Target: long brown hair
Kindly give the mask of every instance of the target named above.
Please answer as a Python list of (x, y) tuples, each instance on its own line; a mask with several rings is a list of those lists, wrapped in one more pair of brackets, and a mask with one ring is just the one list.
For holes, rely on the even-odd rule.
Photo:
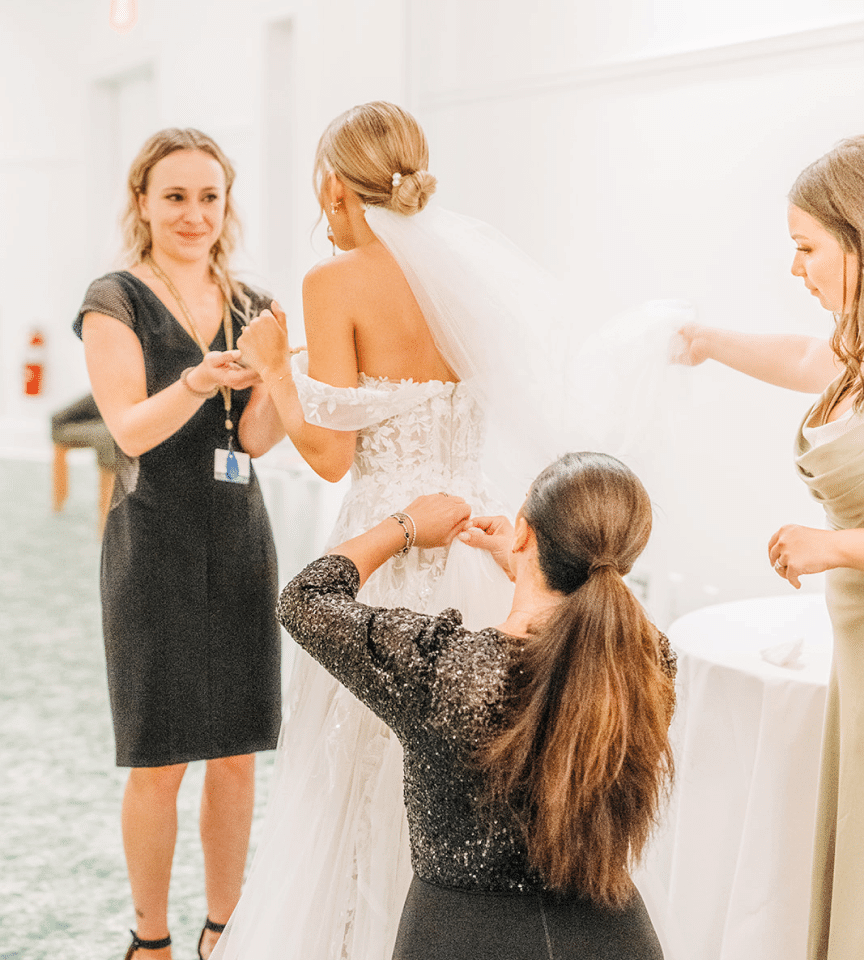
[(845, 303), (847, 276), (843, 276), (844, 303), (841, 312), (835, 315), (835, 327), (830, 340), (831, 348), (846, 368), (843, 387), (830, 396), (823, 397), (813, 414), (815, 418), (827, 413), (827, 409), (850, 391), (856, 392), (855, 409), (864, 409), (864, 305), (862, 301), (862, 265), (864, 261), (864, 135), (839, 141), (835, 148), (804, 169), (793, 185), (788, 196), (790, 202), (814, 218), (836, 239), (844, 253), (855, 255), (857, 262), (857, 275), (851, 303)]
[(130, 266), (144, 259), (151, 250), (152, 242), (150, 225), (140, 217), (139, 197), (147, 193), (150, 170), (163, 158), (177, 151), (186, 150), (206, 153), (218, 162), (224, 171), (226, 188), (224, 221), (221, 233), (209, 254), (211, 272), (228, 303), (239, 301), (247, 320), (251, 313), (251, 301), (230, 269), (230, 259), (240, 239), (241, 225), (232, 197), (231, 190), (235, 177), (234, 167), (214, 140), (196, 128), (166, 128), (155, 133), (146, 141), (133, 161), (127, 179), (127, 202), (121, 220), (125, 256)]
[(493, 799), (515, 809), (524, 829), (529, 859), (551, 888), (578, 892), (601, 904), (622, 905), (633, 893), (628, 867), (642, 853), (674, 766), (667, 732), (674, 704), (674, 684), (661, 656), (661, 636), (622, 579), (645, 546), (651, 530), (651, 504), (643, 485), (623, 463), (603, 453), (570, 453), (553, 463), (533, 483), (522, 513), (537, 538), (539, 565), (549, 587), (565, 595), (552, 617), (526, 640), (512, 667), (509, 696), (502, 725), (480, 751), (477, 760), (487, 776)]
[(436, 188), (436, 178), (428, 172), (429, 153), (425, 134), (416, 119), (407, 110), (386, 101), (374, 101), (353, 107), (333, 120), (321, 136), (316, 153), (314, 172), (314, 184), (317, 196), (321, 199), (323, 182), (327, 173), (332, 172), (366, 204), (382, 206), (407, 216), (421, 211)]

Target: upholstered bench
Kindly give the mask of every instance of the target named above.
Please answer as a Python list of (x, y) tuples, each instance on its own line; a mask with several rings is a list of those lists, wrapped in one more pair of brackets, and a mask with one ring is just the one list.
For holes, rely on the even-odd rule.
[(100, 531), (104, 526), (113, 488), (115, 465), (115, 443), (102, 419), (92, 395), (88, 395), (53, 415), (51, 419), (51, 435), (54, 446), (53, 473), (53, 508), (55, 512), (61, 511), (68, 495), (68, 469), (66, 454), (69, 449), (92, 447), (96, 452), (99, 475), (99, 484), (97, 504)]

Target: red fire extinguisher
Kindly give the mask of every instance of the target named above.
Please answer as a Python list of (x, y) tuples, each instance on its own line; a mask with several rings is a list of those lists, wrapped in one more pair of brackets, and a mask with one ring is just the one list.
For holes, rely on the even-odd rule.
[(46, 350), (44, 333), (38, 329), (33, 329), (29, 336), (27, 349), (25, 353), (23, 371), (23, 380), (24, 394), (28, 396), (40, 396), (44, 383), (45, 355)]

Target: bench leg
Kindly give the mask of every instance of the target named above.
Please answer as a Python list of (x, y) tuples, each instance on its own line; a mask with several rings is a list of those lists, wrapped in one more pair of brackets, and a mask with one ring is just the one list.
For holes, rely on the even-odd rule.
[(67, 448), (55, 444), (54, 449), (52, 476), (52, 506), (55, 513), (61, 511), (68, 495), (68, 477)]

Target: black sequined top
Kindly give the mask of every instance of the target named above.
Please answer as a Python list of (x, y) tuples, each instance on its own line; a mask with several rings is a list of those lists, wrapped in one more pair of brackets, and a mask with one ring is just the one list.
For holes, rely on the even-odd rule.
[[(294, 639), (392, 729), (404, 747), (404, 796), (408, 819), (413, 869), (418, 878), (449, 887), (497, 892), (524, 892), (545, 886), (528, 862), (521, 832), (509, 810), (489, 806), (482, 776), (470, 766), (469, 758), (501, 716), (514, 641), (494, 628), (471, 632), (463, 628), (459, 612), (451, 609), (432, 617), (407, 610), (370, 607), (355, 600), (360, 581), (356, 566), (346, 557), (331, 555), (314, 561), (285, 587), (278, 605), (278, 617)], [(666, 646), (664, 653), (669, 673), (674, 675), (674, 654)]]

